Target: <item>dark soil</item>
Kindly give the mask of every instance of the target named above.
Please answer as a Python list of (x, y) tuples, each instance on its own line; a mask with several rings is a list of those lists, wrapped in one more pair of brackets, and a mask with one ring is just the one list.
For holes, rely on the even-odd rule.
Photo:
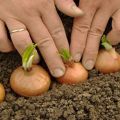
[[(9, 82), (10, 76), (13, 70), (18, 66), (20, 66), (21, 62), (20, 56), (19, 56), (17, 52), (13, 52), (13, 53), (6, 54), (0, 53), (0, 81), (4, 84), (6, 91), (6, 97), (4, 102), (0, 104), (0, 120), (120, 120), (120, 73), (109, 74), (103, 75), (104, 74), (99, 74), (97, 71), (93, 70), (89, 72), (89, 77), (88, 81), (83, 84), (73, 85), (74, 86), (66, 85), (62, 85), (54, 81), (52, 85), (50, 90), (46, 93), (40, 96), (27, 98), (23, 97), (21, 97), (16, 94), (11, 90)], [(62, 19), (66, 28), (67, 35), (70, 36), (71, 31), (72, 19), (68, 19), (68, 17), (62, 15)], [(118, 51), (120, 51), (119, 47), (118, 45)]]
[(54, 82), (50, 90), (46, 93), (40, 96), (36, 97), (27, 98), (21, 97), (15, 94), (11, 89), (9, 84), (9, 80), (11, 72), (18, 66), (20, 65), (20, 58), (18, 54), (16, 53), (11, 53), (9, 54), (0, 54), (0, 75), (1, 73), (0, 79), (4, 85), (6, 89), (6, 97), (4, 102), (0, 104), (0, 120), (120, 120), (120, 73), (109, 74), (109, 75), (98, 74), (98, 72), (94, 70), (90, 71), (90, 77), (87, 82), (81, 85), (82, 84), (72, 86), (68, 85), (63, 85), (59, 84), (56, 82)]

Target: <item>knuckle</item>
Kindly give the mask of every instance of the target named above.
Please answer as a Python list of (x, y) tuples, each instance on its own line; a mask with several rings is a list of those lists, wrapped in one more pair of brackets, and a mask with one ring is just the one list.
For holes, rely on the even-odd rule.
[(54, 38), (63, 36), (64, 32), (65, 32), (63, 28), (59, 27), (55, 28), (52, 32), (52, 37)]
[(43, 39), (39, 40), (38, 45), (40, 48), (44, 48), (49, 47), (52, 43), (52, 39), (49, 37), (45, 37), (47, 38), (41, 38)]
[(90, 45), (86, 47), (85, 51), (85, 55), (86, 54), (92, 57), (97, 55), (98, 54), (99, 44), (97, 43), (98, 44), (94, 43), (92, 44), (90, 44)]
[(76, 24), (72, 27), (74, 27), (74, 29), (80, 32), (85, 33), (83, 32), (88, 32), (90, 28), (90, 26), (86, 24)]
[(78, 41), (75, 45), (74, 43), (74, 49), (79, 50), (81, 52), (83, 52), (86, 46), (86, 43), (83, 39), (82, 41)]
[(89, 32), (89, 34), (96, 36), (101, 36), (99, 35), (103, 34), (104, 30), (102, 28), (98, 27), (96, 27), (92, 28)]

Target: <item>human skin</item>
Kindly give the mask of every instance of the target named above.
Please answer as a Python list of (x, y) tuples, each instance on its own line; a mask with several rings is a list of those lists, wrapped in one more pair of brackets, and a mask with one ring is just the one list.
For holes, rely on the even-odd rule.
[[(0, 0), (0, 52), (7, 52), (12, 51), (15, 47), (21, 55), (26, 47), (33, 42), (38, 43), (38, 47), (44, 58), (52, 75), (55, 77), (59, 77), (63, 75), (65, 71), (65, 67), (58, 53), (59, 49), (65, 48), (69, 50), (69, 46), (67, 40), (63, 26), (55, 8), (54, 1), (59, 10), (66, 14), (70, 16), (76, 17), (73, 27), (71, 47), (70, 50), (75, 61), (79, 61), (83, 58), (82, 62), (84, 66), (88, 69), (92, 69), (94, 65), (96, 58), (98, 50), (100, 39), (105, 28), (108, 20), (113, 15), (113, 27), (112, 31), (107, 35), (111, 43), (114, 44), (118, 43), (120, 40), (118, 39), (120, 34), (120, 25), (119, 21), (120, 15), (119, 6), (119, 0), (111, 1), (113, 0), (106, 0), (103, 5), (103, 0), (94, 1), (96, 0), (89, 0), (89, 2), (86, 0), (81, 0), (79, 8), (83, 9), (84, 12), (77, 8), (73, 0), (35, 0), (34, 2), (30, 0), (20, 0), (22, 1), (14, 0)], [(12, 42), (10, 42), (7, 36), (6, 32), (5, 25), (8, 27), (9, 31), (16, 29), (24, 28), (28, 29), (26, 31), (18, 32), (11, 35)], [(38, 53), (35, 58), (34, 63), (38, 63), (40, 59)], [(88, 65), (85, 64), (86, 60), (91, 60)], [(77, 17), (81, 15), (84, 17)], [(90, 64), (92, 60), (92, 65)]]
[[(57, 13), (55, 6), (54, 0), (4, 0), (0, 0), (0, 51), (3, 52), (8, 52), (14, 49), (14, 48), (17, 49), (21, 56), (27, 46), (31, 44), (33, 42), (38, 44), (38, 47), (48, 67), (51, 73), (54, 77), (59, 77), (63, 75), (65, 71), (65, 67), (63, 62), (59, 54), (59, 50), (63, 49), (63, 48), (68, 50), (69, 52), (69, 47), (68, 42), (63, 25)], [(78, 16), (82, 15), (82, 11), (78, 8), (76, 6), (72, 0), (68, 6), (63, 5), (62, 9), (64, 13), (68, 13), (72, 16)], [(10, 32), (17, 29), (27, 29), (24, 31), (18, 32), (10, 34), (12, 42), (8, 39), (5, 27), (5, 24), (9, 31)], [(38, 53), (36, 52), (37, 53), (35, 58), (34, 63), (38, 63), (40, 59)], [(68, 2), (64, 3), (67, 4)]]
[(112, 17), (112, 30), (108, 33), (107, 37), (109, 42), (113, 45), (115, 45), (119, 43), (120, 43), (120, 9), (114, 13)]
[[(82, 63), (86, 69), (90, 70), (94, 67), (98, 52), (101, 36), (102, 36), (108, 22), (109, 18), (113, 16), (113, 25), (114, 23), (118, 26), (120, 26), (119, 16), (117, 12), (120, 8), (120, 0), (84, 0), (80, 0), (79, 8), (80, 8), (83, 10), (84, 14), (82, 17), (78, 17), (74, 19), (73, 29), (72, 32), (70, 49), (73, 59), (77, 62), (81, 60), (82, 60)], [(114, 30), (117, 29), (117, 31), (119, 31), (118, 27), (116, 28), (116, 27), (112, 29)], [(116, 11), (116, 15), (115, 13)]]

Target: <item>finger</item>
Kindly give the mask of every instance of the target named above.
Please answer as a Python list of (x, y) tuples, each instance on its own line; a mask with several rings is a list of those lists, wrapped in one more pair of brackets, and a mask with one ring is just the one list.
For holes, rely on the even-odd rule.
[(40, 18), (35, 18), (31, 21), (26, 23), (32, 37), (35, 43), (36, 42), (38, 45), (38, 47), (45, 61), (46, 62), (51, 73), (54, 77), (59, 77), (63, 75), (65, 71), (65, 68), (61, 58), (59, 55), (58, 51), (53, 41), (53, 40), (44, 24), (43, 23)]
[(62, 12), (69, 16), (73, 17), (82, 16), (84, 14), (82, 10), (76, 6), (76, 5), (73, 0), (55, 0), (55, 3), (58, 9)]
[(112, 19), (113, 17), (112, 22), (112, 30), (108, 33), (107, 37), (109, 42), (113, 45), (115, 45), (119, 43), (120, 43), (120, 9), (115, 13), (113, 14)]
[(70, 48), (73, 59), (77, 62), (79, 62), (82, 56), (85, 46), (88, 32), (90, 28), (94, 14), (95, 14), (96, 10), (97, 7), (93, 6), (91, 5), (93, 4), (85, 4), (84, 1), (80, 3), (80, 8), (84, 11), (85, 15), (81, 17), (77, 18), (75, 18), (73, 26), (73, 29), (71, 37), (71, 43)]
[(13, 50), (14, 50), (14, 48), (12, 44), (8, 38), (7, 36), (7, 32), (6, 31), (4, 21), (3, 23), (0, 19), (0, 51), (3, 52), (9, 52)]
[(85, 68), (89, 70), (91, 70), (93, 68), (96, 61), (97, 56), (99, 47), (100, 40), (103, 33), (105, 29), (107, 24), (110, 17), (110, 13), (105, 9), (102, 9), (102, 8), (98, 10), (96, 14), (92, 23), (91, 28), (88, 35), (86, 47), (84, 53), (82, 62)]
[(58, 50), (61, 51), (63, 49), (65, 49), (69, 51), (69, 46), (67, 38), (65, 32), (63, 25), (58, 15), (56, 9), (55, 11), (55, 7), (50, 6), (52, 7), (48, 9), (51, 11), (51, 14), (47, 13), (49, 12), (43, 12), (42, 15), (42, 19), (48, 30), (51, 35)]
[[(29, 34), (27, 30), (19, 32), (11, 33), (11, 38), (13, 43), (15, 47), (18, 51), (20, 55), (22, 55), (27, 46), (28, 46), (33, 43), (32, 42), (32, 41)], [(7, 21), (6, 22), (7, 26), (10, 32), (13, 30), (22, 29), (20, 28), (25, 29), (26, 29), (26, 26), (22, 23), (16, 20), (12, 20), (14, 19)], [(39, 62), (40, 59), (38, 54), (36, 49), (36, 55), (33, 63), (35, 63), (35, 64)]]

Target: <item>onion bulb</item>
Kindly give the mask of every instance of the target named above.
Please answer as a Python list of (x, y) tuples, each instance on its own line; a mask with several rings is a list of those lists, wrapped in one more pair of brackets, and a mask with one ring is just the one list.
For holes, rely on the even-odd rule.
[(76, 63), (73, 61), (72, 60), (71, 56), (69, 52), (67, 50), (63, 49), (60, 53), (61, 57), (62, 56), (64, 63), (65, 61), (66, 70), (65, 74), (61, 77), (60, 76), (57, 80), (61, 83), (68, 84), (75, 84), (83, 82), (86, 80), (87, 80), (88, 76), (88, 71), (83, 67), (81, 63)]
[(5, 90), (2, 84), (0, 82), (0, 103), (3, 102), (3, 101), (5, 97)]
[(58, 80), (60, 83), (69, 84), (75, 84), (85, 82), (83, 81), (87, 80), (88, 76), (88, 73), (86, 69), (79, 63), (72, 63), (72, 65), (67, 65), (66, 67), (66, 71), (64, 75), (62, 77), (58, 78)]
[(17, 68), (12, 74), (10, 80), (10, 84), (13, 90), (18, 94), (22, 96), (26, 96), (26, 97), (30, 96), (34, 96), (39, 95), (45, 92), (49, 89), (50, 83), (51, 83), (49, 74), (41, 67), (37, 65), (33, 65), (31, 70), (30, 71), (26, 71), (21, 67)]
[(18, 94), (22, 96), (26, 96), (27, 97), (32, 96), (36, 96), (41, 94), (45, 92), (49, 89), (51, 81), (50, 78), (49, 74), (41, 67), (37, 65), (32, 65), (33, 59), (35, 55), (35, 49), (36, 45), (33, 44), (33, 45), (28, 46), (24, 52), (22, 56), (22, 66), (17, 68), (18, 69), (14, 70), (11, 76), (10, 81), (11, 88)]
[(109, 73), (118, 72), (120, 69), (120, 55), (114, 50), (116, 49), (112, 47), (107, 41), (105, 36), (103, 36), (102, 40), (102, 44), (105, 48), (106, 49), (101, 49), (98, 54), (98, 55), (95, 66), (96, 70), (97, 70), (102, 73)]

